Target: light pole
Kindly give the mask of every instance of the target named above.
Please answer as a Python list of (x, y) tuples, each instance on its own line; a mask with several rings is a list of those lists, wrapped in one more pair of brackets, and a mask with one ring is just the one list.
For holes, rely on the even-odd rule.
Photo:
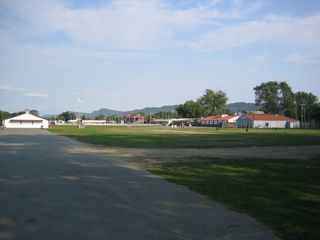
[(78, 120), (81, 120), (81, 104), (83, 101), (84, 100), (80, 98), (77, 100), (79, 104)]

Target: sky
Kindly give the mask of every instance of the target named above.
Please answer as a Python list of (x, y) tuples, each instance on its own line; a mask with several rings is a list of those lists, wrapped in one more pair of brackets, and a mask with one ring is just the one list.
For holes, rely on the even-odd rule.
[(320, 96), (320, 0), (256, 0), (120, 0), (116, 1), (110, 0), (0, 0), (0, 110), (14, 112), (35, 108), (42, 114), (56, 114), (67, 110), (89, 112), (103, 108), (118, 110), (127, 110), (183, 103), (188, 100), (194, 100), (203, 95), (206, 89), (221, 90), (227, 93), (229, 103), (241, 101), (254, 102), (254, 87), (266, 81), (286, 81), (294, 91), (305, 91)]

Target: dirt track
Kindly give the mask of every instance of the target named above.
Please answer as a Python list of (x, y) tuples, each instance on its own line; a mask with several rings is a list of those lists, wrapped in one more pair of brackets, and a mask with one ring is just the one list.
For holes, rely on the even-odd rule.
[[(112, 156), (109, 148), (109, 155), (94, 153), (104, 150), (38, 129), (9, 129), (0, 133), (0, 240), (16, 240), (20, 239), (29, 240), (37, 239), (54, 240), (58, 239), (65, 240), (73, 239), (82, 240), (92, 239), (99, 240), (135, 240), (148, 239), (161, 240), (166, 239), (179, 240), (183, 239), (206, 240), (218, 239), (251, 240), (274, 240), (278, 239), (271, 230), (245, 214), (240, 214), (185, 188), (168, 182), (142, 169), (130, 166), (122, 160)], [(150, 153), (128, 152), (129, 155), (145, 155)], [(113, 156), (119, 155), (119, 150), (113, 149)]]
[(315, 145), (313, 146), (309, 146), (263, 147), (231, 148), (200, 149), (148, 149), (126, 148), (120, 148), (100, 147), (94, 146), (86, 148), (72, 148), (68, 151), (75, 153), (87, 152), (85, 153), (91, 152), (102, 153), (124, 159), (135, 165), (140, 165), (164, 162), (175, 162), (184, 158), (185, 161), (194, 161), (193, 157), (227, 158), (263, 158), (268, 159), (272, 158), (287, 159), (299, 159), (303, 160), (320, 158), (320, 145)]

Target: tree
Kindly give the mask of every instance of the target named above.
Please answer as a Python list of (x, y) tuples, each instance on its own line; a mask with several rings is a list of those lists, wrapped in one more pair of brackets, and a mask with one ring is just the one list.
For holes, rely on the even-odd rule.
[(267, 113), (271, 113), (276, 114), (274, 113), (279, 113), (278, 96), (279, 85), (278, 82), (273, 81), (269, 81), (271, 82), (264, 83), (254, 88), (255, 94), (255, 102), (259, 109), (260, 109)]
[(0, 125), (2, 125), (3, 121), (6, 119), (10, 118), (10, 113), (5, 111), (1, 111), (0, 109)]
[(297, 116), (296, 100), (295, 95), (292, 90), (290, 86), (285, 82), (280, 82), (279, 85), (280, 94), (279, 101), (279, 107), (280, 113), (290, 117), (297, 117), (296, 114)]
[(106, 118), (107, 117), (103, 114), (98, 114), (100, 115), (95, 116), (95, 120), (105, 120)]
[(15, 116), (21, 115), (25, 113), (24, 111), (20, 111), (20, 112), (11, 113), (10, 115), (11, 119), (13, 117), (17, 117)]
[(203, 108), (200, 102), (199, 101), (195, 102), (195, 101), (190, 100), (188, 101), (187, 101), (183, 104), (179, 105), (176, 109), (176, 113), (177, 112), (179, 116), (183, 117), (187, 117), (191, 118), (192, 117), (196, 118), (197, 117), (201, 117), (203, 112)]
[(119, 116), (117, 115), (110, 115), (112, 116), (107, 116), (106, 119), (108, 121), (114, 121), (118, 123), (119, 119)]
[(315, 112), (316, 112), (318, 98), (310, 92), (310, 93), (300, 91), (295, 94), (296, 100), (297, 112), (298, 118), (301, 122), (306, 123), (304, 122), (309, 122), (313, 119), (315, 118), (316, 114), (312, 113)]
[(320, 121), (320, 103), (317, 103), (313, 105), (312, 110), (312, 118), (319, 127)]
[(39, 116), (39, 111), (37, 110), (30, 110), (29, 112), (34, 115), (37, 116)]
[(296, 110), (295, 95), (292, 91), (291, 87), (285, 82), (281, 82), (279, 83), (275, 81), (270, 81), (257, 86), (254, 88), (255, 94), (255, 102), (257, 107), (262, 110), (266, 113), (279, 114), (283, 114), (292, 117), (296, 117)]
[(76, 115), (72, 112), (67, 111), (62, 113), (58, 116), (58, 120), (59, 119), (63, 120), (67, 122), (67, 121), (76, 119)]
[(202, 107), (203, 109), (203, 113), (208, 116), (209, 115), (216, 115), (220, 114), (224, 111), (228, 99), (225, 92), (221, 91), (214, 92), (214, 91), (210, 89), (206, 89), (205, 94), (198, 99), (198, 101)]

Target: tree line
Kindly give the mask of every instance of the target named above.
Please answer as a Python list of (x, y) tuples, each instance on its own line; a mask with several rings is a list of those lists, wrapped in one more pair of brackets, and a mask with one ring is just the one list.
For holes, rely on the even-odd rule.
[[(291, 86), (289, 86), (287, 82), (283, 82), (269, 81), (270, 82), (263, 83), (253, 88), (255, 96), (256, 109), (264, 112), (268, 114), (279, 114), (298, 119), (306, 126), (306, 122), (311, 127), (320, 124), (320, 104), (318, 98), (310, 92), (297, 91), (295, 94), (292, 90)], [(187, 117), (194, 118), (210, 116), (215, 116), (224, 113), (231, 115), (235, 113), (225, 108), (228, 99), (226, 93), (223, 91), (216, 91), (209, 89), (207, 89), (204, 94), (195, 101), (191, 100), (186, 101), (184, 104), (181, 104), (175, 109), (180, 117)]]
[(306, 92), (300, 91), (294, 93), (288, 83), (284, 82), (268, 81), (270, 82), (263, 83), (259, 85), (254, 88), (255, 96), (255, 102), (258, 110), (262, 110), (266, 113), (278, 114), (282, 114), (290, 117), (295, 118), (300, 120), (302, 124), (307, 124), (315, 125), (320, 122), (320, 104), (317, 97), (310, 92)]

